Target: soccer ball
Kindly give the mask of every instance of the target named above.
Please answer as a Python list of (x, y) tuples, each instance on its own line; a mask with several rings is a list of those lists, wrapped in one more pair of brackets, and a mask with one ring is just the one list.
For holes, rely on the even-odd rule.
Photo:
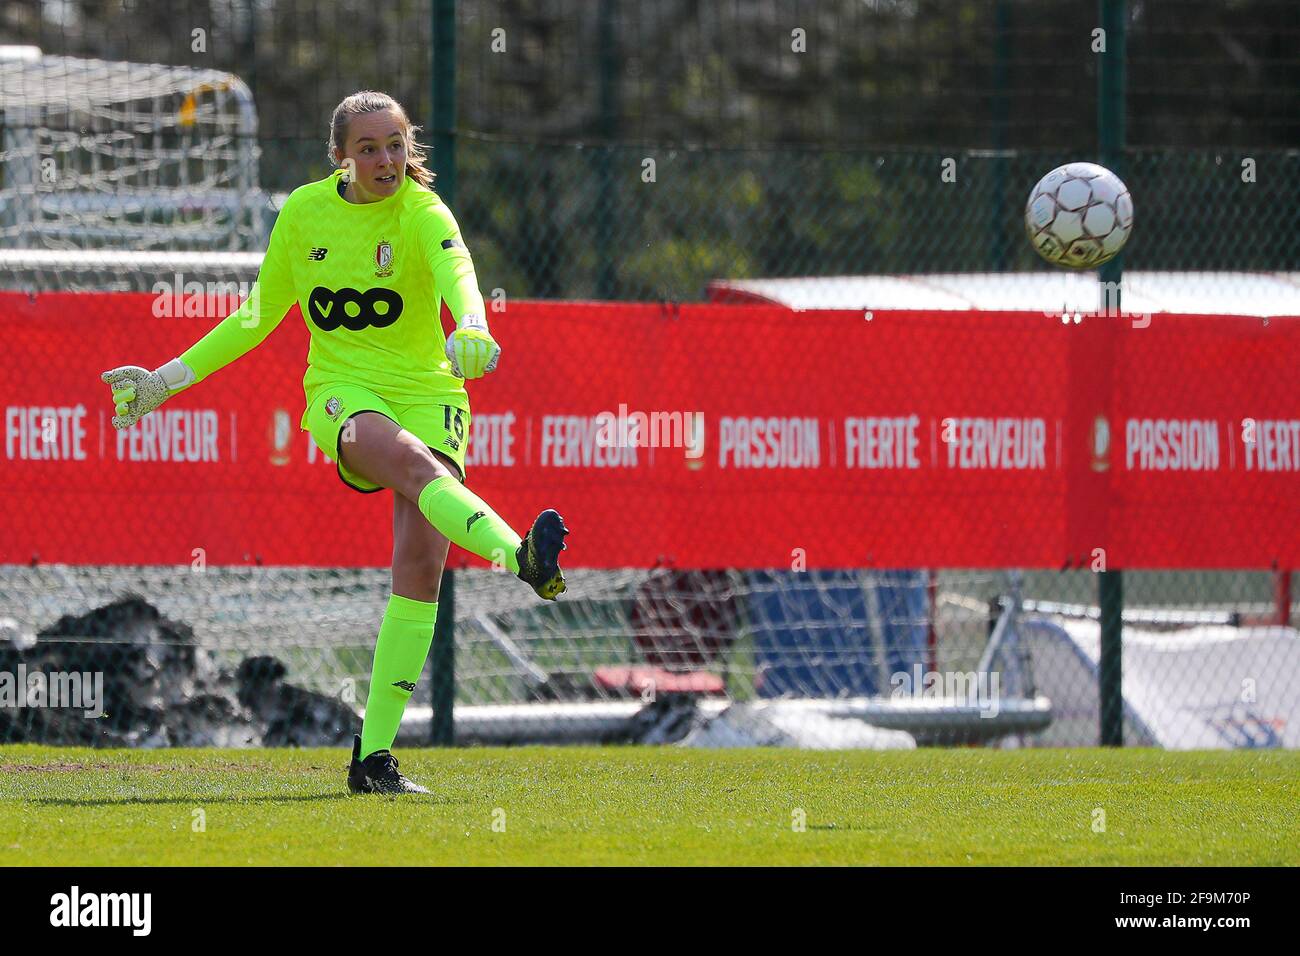
[(1053, 170), (1039, 181), (1030, 194), (1025, 213), (1025, 226), (1030, 242), (1042, 257), (1052, 264), (1079, 269), (1096, 268), (1116, 256), (1128, 240), (1133, 225), (1133, 205), (1127, 187), (1114, 173), (1099, 165), (1088, 163), (1070, 163)]

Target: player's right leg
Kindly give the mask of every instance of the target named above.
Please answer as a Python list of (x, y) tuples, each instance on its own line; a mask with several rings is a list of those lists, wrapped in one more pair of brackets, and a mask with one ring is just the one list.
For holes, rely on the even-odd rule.
[(338, 442), (339, 461), (347, 473), (371, 485), (390, 488), (415, 503), (431, 525), (452, 542), (498, 566), (504, 566), (525, 581), (544, 599), (553, 600), (567, 588), (558, 561), (567, 530), (556, 511), (543, 512), (523, 539), (479, 497), (467, 488), (430, 450), (430, 436), (414, 434), (380, 411), (354, 412), (344, 439)]
[(438, 611), (439, 585), (449, 546), (448, 540), (429, 524), (415, 505), (397, 493), (393, 497), (393, 533), (392, 592), (376, 645), (361, 734), (356, 738), (348, 774), (348, 787), (352, 793), (410, 794), (429, 792), (405, 777), (391, 753), (405, 709), (419, 682), (431, 643)]

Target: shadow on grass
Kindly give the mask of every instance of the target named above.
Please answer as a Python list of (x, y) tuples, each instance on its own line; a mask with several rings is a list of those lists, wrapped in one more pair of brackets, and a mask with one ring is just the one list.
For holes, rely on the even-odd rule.
[(885, 825), (881, 825), (857, 823), (829, 823), (825, 824), (806, 824), (808, 830), (831, 832), (861, 832), (884, 831), (889, 828)]
[(29, 798), (16, 801), (43, 806), (78, 807), (146, 805), (180, 805), (243, 804), (312, 802), (355, 798), (360, 801), (409, 802), (431, 805), (443, 805), (464, 804), (470, 801), (404, 797), (387, 797), (372, 795), (352, 795), (347, 793), (332, 792), (328, 793), (298, 795), (228, 796), (215, 796), (193, 795), (182, 797), (135, 798), (129, 797), (117, 799), (91, 798)]

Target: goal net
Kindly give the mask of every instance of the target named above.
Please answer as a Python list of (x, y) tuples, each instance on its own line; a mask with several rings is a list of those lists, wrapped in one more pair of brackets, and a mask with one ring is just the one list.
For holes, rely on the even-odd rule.
[(267, 198), (258, 188), (257, 114), (248, 87), (235, 75), (212, 70), (44, 55), (35, 47), (0, 46), (0, 248), (66, 250), (262, 250), (271, 218)]

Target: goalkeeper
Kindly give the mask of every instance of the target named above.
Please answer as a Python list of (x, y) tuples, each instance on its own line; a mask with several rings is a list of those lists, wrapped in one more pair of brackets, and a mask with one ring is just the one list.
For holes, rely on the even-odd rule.
[[(362, 733), (355, 741), (347, 783), (352, 792), (428, 793), (401, 774), (390, 749), (431, 645), (441, 576), (451, 542), (513, 572), (545, 599), (554, 600), (566, 587), (558, 562), (567, 530), (555, 510), (543, 511), (522, 540), (493, 509), (463, 485), (470, 416), (465, 382), (495, 370), (501, 350), (491, 336), (471, 257), (450, 211), (431, 188), (433, 179), (404, 108), (386, 94), (365, 90), (345, 98), (333, 112), (329, 150), (336, 172), (291, 193), (277, 219), (257, 281), (247, 301), (184, 353), (153, 371), (127, 365), (104, 373), (116, 408), (115, 428), (129, 428), (173, 394), (196, 384), (260, 344), (297, 301), (310, 334), (302, 426), (336, 463), (340, 480), (360, 493), (394, 490), (394, 542), (391, 593), (378, 635)], [(445, 338), (439, 317), (444, 300), (457, 323), (454, 333)]]

